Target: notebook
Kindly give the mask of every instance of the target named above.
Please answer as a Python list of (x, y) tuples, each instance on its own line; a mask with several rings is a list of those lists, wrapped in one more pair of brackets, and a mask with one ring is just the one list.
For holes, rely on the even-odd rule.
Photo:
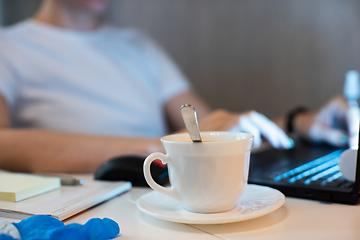
[(80, 177), (85, 181), (83, 185), (71, 186), (64, 186), (53, 191), (17, 202), (0, 201), (0, 217), (15, 219), (23, 219), (35, 215), (43, 214), (52, 216), (60, 220), (63, 220), (71, 216), (95, 205), (110, 199), (118, 195), (131, 189), (132, 186), (130, 182), (120, 181), (116, 182), (100, 181), (94, 180), (92, 175), (85, 175)]
[(355, 204), (359, 202), (359, 194), (360, 170), (359, 164), (356, 164), (355, 182), (348, 181), (344, 178), (339, 170), (339, 161), (341, 154), (347, 149), (333, 147), (325, 144), (321, 145), (315, 145), (304, 141), (300, 141), (296, 143), (294, 148), (289, 150), (270, 149), (252, 154), (250, 160), (249, 178), (247, 182), (251, 183), (269, 186), (279, 190), (288, 196), (325, 201), (351, 204)]
[(15, 202), (19, 201), (36, 196), (37, 195), (57, 189), (61, 187), (61, 183), (60, 178), (56, 177), (47, 177), (37, 176), (32, 174), (16, 173), (2, 172), (4, 173), (0, 173), (0, 200), (5, 201), (11, 201)]

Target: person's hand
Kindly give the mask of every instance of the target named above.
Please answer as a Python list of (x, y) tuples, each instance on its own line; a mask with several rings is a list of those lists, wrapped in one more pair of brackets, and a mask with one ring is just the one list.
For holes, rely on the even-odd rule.
[(314, 142), (325, 142), (335, 146), (342, 147), (347, 145), (350, 147), (357, 146), (358, 142), (359, 122), (359, 107), (355, 105), (350, 106), (345, 98), (338, 96), (332, 99), (318, 111), (314, 112), (306, 112), (298, 115), (295, 120), (295, 131), (299, 133), (302, 136)]
[(280, 127), (270, 120), (263, 115), (255, 111), (250, 111), (245, 113), (239, 114), (231, 113), (224, 110), (216, 110), (199, 122), (199, 127), (201, 131), (229, 131), (246, 132), (252, 134), (254, 137), (253, 143), (253, 147), (257, 148), (262, 144), (262, 140), (261, 136), (268, 140), (271, 145), (276, 148), (289, 148), (293, 147), (293, 142)]

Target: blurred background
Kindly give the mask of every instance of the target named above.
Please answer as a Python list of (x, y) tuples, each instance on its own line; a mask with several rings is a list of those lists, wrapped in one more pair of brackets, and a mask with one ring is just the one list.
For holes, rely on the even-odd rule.
[[(253, 109), (275, 118), (296, 106), (303, 105), (316, 109), (335, 94), (342, 94), (345, 73), (349, 70), (360, 70), (360, 0), (354, 0), (199, 0), (114, 0), (106, 17), (117, 26), (139, 28), (147, 33), (166, 49), (192, 83), (196, 91), (214, 107), (222, 107), (232, 111), (241, 111)], [(0, 0), (0, 24), (6, 26), (20, 21), (34, 13), (42, 0)]]

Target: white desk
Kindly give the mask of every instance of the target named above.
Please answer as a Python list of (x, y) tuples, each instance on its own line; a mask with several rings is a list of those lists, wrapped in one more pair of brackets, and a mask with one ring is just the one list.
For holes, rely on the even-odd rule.
[(109, 218), (115, 221), (120, 225), (121, 231), (121, 236), (118, 238), (122, 240), (151, 239), (181, 240), (192, 239), (200, 240), (205, 239), (219, 239), (189, 225), (169, 222), (160, 220), (146, 215), (139, 210), (136, 205), (136, 201), (141, 195), (150, 191), (150, 188), (132, 188), (130, 191), (93, 208), (79, 214), (65, 221), (65, 224), (72, 223), (81, 223), (83, 224), (91, 218)]
[(148, 216), (136, 208), (136, 201), (141, 195), (151, 191), (149, 188), (141, 188), (135, 187), (130, 191), (107, 202), (88, 210), (69, 219), (64, 223), (84, 223), (91, 218), (97, 217), (102, 218), (106, 217), (114, 220), (120, 225), (122, 236), (118, 238), (123, 240), (150, 239), (179, 239), (183, 240), (192, 239), (246, 239), (255, 240), (264, 239), (268, 240), (295, 239), (342, 239), (351, 240), (360, 239), (360, 205), (352, 206), (347, 205), (323, 203), (316, 201), (287, 198), (284, 206), (272, 213), (259, 218), (241, 222), (228, 224), (210, 225), (193, 225), (174, 223), (164, 221)]

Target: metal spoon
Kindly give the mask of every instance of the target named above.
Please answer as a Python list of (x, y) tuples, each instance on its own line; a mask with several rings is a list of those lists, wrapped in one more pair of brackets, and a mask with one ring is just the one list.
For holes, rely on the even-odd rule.
[(181, 106), (181, 114), (186, 127), (189, 134), (193, 142), (202, 142), (202, 141), (198, 125), (197, 117), (196, 116), (196, 112), (193, 106), (189, 104), (186, 104)]

